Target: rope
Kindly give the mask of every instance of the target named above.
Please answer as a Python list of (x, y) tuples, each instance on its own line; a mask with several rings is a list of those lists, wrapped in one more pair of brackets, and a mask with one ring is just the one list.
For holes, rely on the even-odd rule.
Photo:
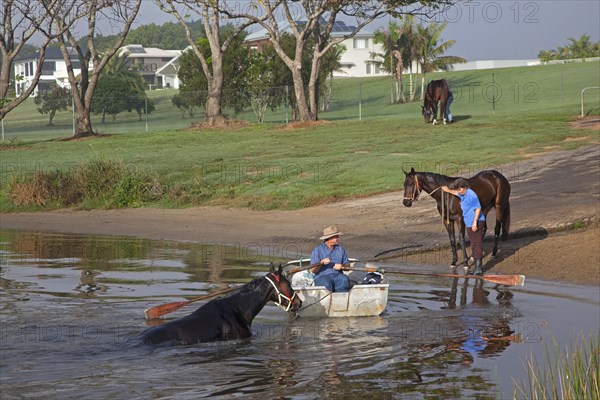
[(319, 303), (324, 299), (332, 294), (332, 292), (329, 292), (329, 293), (316, 301), (312, 303), (307, 306), (305, 306), (303, 305), (302, 309), (304, 309)]
[[(445, 203), (446, 203), (446, 199), (445, 192), (442, 191), (441, 195), (442, 211), (442, 223), (443, 223), (445, 227), (449, 222), (449, 212), (448, 208)], [(428, 194), (433, 195), (436, 191), (441, 189), (441, 185), (435, 189)]]

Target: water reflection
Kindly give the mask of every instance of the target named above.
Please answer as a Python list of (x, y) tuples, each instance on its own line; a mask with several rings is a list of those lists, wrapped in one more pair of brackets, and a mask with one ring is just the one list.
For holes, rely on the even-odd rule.
[[(391, 278), (388, 306), (380, 317), (288, 320), (285, 312), (274, 306), (265, 307), (253, 324), (253, 337), (249, 340), (176, 347), (131, 346), (129, 341), (146, 328), (142, 311), (148, 307), (214, 292), (234, 283), (245, 283), (266, 272), (271, 258), (220, 245), (148, 241), (131, 238), (109, 238), (0, 231), (0, 310), (2, 357), (0, 361), (2, 391), (8, 397), (84, 398), (107, 397), (149, 398), (154, 397), (196, 398), (206, 396), (280, 398), (359, 398), (363, 397), (424, 398), (426, 393), (443, 398), (499, 397), (498, 393), (512, 394), (512, 378), (523, 370), (522, 356), (532, 351), (544, 351), (540, 341), (552, 327), (554, 337), (568, 343), (573, 325), (582, 333), (599, 326), (597, 293), (578, 287), (560, 288), (530, 281), (525, 288), (503, 288), (487, 284), (480, 280), (418, 277), (407, 279)], [(192, 312), (199, 303), (173, 314), (173, 318)], [(409, 266), (390, 264), (385, 269), (405, 269)]]

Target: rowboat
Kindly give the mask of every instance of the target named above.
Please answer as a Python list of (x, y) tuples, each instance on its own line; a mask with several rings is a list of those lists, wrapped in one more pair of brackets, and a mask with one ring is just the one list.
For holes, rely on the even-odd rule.
[[(380, 273), (381, 283), (374, 283), (364, 284), (363, 280), (368, 272), (354, 271), (343, 271), (349, 277), (351, 284), (350, 292), (330, 292), (325, 286), (314, 286), (311, 275), (306, 269), (291, 275), (291, 284), (303, 303), (297, 314), (301, 317), (351, 317), (374, 316), (380, 315), (385, 309), (387, 304), (389, 287)], [(287, 272), (297, 269), (310, 266), (310, 260), (306, 258), (289, 261), (285, 266)], [(350, 259), (352, 269), (358, 260)]]

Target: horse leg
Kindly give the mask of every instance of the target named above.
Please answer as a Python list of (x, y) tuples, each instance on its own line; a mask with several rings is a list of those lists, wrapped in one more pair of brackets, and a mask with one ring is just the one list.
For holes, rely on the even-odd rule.
[(468, 256), (466, 248), (465, 239), (465, 231), (466, 227), (462, 218), (459, 224), (459, 239), (463, 254), (463, 267), (468, 269)]
[(440, 103), (440, 117), (443, 121), (443, 124), (446, 125), (447, 123), (445, 111), (446, 111), (446, 99), (443, 97), (442, 96)]
[(491, 256), (496, 258), (497, 252), (498, 242), (500, 234), (502, 223), (502, 213), (498, 214), (500, 215), (497, 215), (495, 227), (494, 232), (494, 237), (493, 248)]
[(452, 257), (451, 268), (455, 268), (458, 259), (455, 236), (454, 223), (451, 221), (446, 224), (446, 228), (448, 233), (452, 251)]

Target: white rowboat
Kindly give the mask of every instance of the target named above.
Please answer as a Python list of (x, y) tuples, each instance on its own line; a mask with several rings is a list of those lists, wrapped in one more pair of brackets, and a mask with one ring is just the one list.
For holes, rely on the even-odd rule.
[[(381, 283), (361, 284), (367, 273), (356, 271), (344, 271), (351, 281), (351, 288), (349, 292), (331, 292), (323, 286), (313, 286), (304, 271), (292, 275), (292, 287), (304, 304), (297, 313), (302, 317), (355, 317), (380, 315), (386, 308), (388, 297), (389, 286), (383, 277)], [(310, 260), (305, 258), (288, 262), (284, 267), (289, 271), (298, 267), (306, 267), (310, 265)], [(350, 259), (351, 265), (354, 266), (358, 260)]]

